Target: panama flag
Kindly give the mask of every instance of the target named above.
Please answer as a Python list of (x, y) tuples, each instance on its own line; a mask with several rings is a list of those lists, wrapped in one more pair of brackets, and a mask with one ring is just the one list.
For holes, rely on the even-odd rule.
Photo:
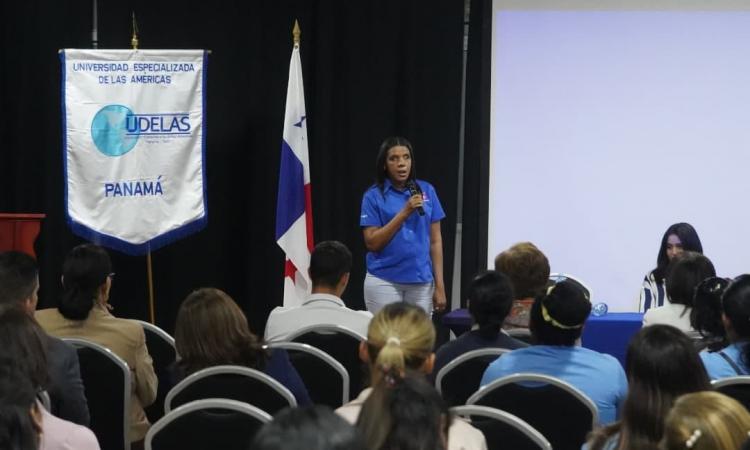
[(308, 272), (310, 256), (314, 243), (313, 239), (310, 178), (303, 83), (299, 48), (299, 44), (294, 44), (290, 65), (283, 134), (277, 203), (276, 232), (277, 243), (284, 251), (286, 256), (283, 306), (296, 306), (301, 304), (310, 292), (311, 286)]

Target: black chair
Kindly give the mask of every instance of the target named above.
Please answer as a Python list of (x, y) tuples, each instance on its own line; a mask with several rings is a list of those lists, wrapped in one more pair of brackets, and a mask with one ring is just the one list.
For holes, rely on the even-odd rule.
[(228, 399), (204, 399), (188, 403), (168, 413), (150, 428), (145, 438), (145, 450), (200, 450), (211, 449), (234, 450), (247, 450), (255, 434), (263, 424), (270, 422), (272, 418), (267, 412), (248, 404)]
[(449, 406), (464, 405), (469, 397), (479, 389), (482, 377), (488, 365), (502, 355), (511, 350), (499, 348), (484, 348), (467, 352), (457, 357), (440, 369), (435, 378), (435, 387)]
[(365, 386), (365, 366), (359, 358), (359, 343), (367, 338), (344, 326), (330, 325), (316, 325), (302, 328), (288, 337), (288, 341), (308, 344), (323, 351), (331, 356), (345, 367), (349, 375), (350, 382), (349, 397), (354, 399)]
[(130, 450), (129, 430), (131, 389), (131, 375), (127, 363), (108, 349), (96, 343), (81, 339), (66, 338), (65, 341), (75, 347), (78, 355), (81, 375), (90, 415), (90, 428), (96, 436), (102, 450)]
[(529, 329), (525, 328), (514, 328), (505, 330), (508, 334), (510, 336), (525, 343), (529, 344), (533, 344), (533, 337)]
[(154, 370), (158, 380), (157, 393), (155, 401), (149, 406), (144, 408), (146, 414), (149, 420), (152, 424), (159, 420), (164, 414), (164, 402), (167, 394), (171, 387), (171, 378), (170, 371), (176, 360), (177, 355), (174, 338), (157, 326), (147, 322), (138, 320), (144, 330), (147, 349), (153, 361)]
[(521, 419), (507, 412), (484, 406), (469, 405), (450, 408), (455, 415), (469, 419), (472, 425), (484, 434), (487, 444), (488, 450), (504, 450), (508, 449), (519, 450), (552, 450), (552, 446), (546, 438), (538, 431)]
[(222, 365), (204, 369), (194, 373), (187, 377), (175, 386), (167, 395), (165, 401), (165, 413), (192, 401), (211, 398), (220, 398), (240, 401), (257, 407), (270, 414), (274, 414), (285, 407), (297, 405), (295, 397), (287, 388), (269, 376), (259, 371), (241, 366)]
[(493, 407), (515, 415), (543, 434), (556, 450), (579, 450), (585, 441), (587, 435), (598, 423), (598, 411), (593, 401), (572, 385), (554, 377), (538, 374), (520, 373), (500, 378), (483, 387), (467, 400), (467, 404)]
[(324, 352), (307, 344), (292, 342), (277, 342), (266, 345), (271, 349), (284, 349), (288, 354), (292, 364), (299, 374), (303, 381), (314, 404), (323, 404), (335, 409), (349, 401), (349, 375), (345, 367), (331, 356)]
[(712, 381), (712, 385), (715, 390), (736, 400), (744, 406), (750, 412), (750, 376), (735, 376)]

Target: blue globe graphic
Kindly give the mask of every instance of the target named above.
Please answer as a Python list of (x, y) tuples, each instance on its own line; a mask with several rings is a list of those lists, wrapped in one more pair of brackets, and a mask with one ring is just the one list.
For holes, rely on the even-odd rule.
[(106, 105), (97, 112), (92, 121), (91, 128), (91, 133), (92, 139), (99, 151), (104, 155), (114, 157), (124, 155), (134, 147), (138, 140), (139, 131), (136, 125), (131, 123), (132, 132), (128, 132), (128, 117), (132, 122), (135, 117), (132, 111), (124, 105)]

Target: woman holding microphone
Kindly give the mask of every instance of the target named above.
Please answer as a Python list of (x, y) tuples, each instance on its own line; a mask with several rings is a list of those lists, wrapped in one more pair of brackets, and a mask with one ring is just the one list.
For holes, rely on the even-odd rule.
[(404, 137), (390, 137), (385, 140), (380, 147), (376, 160), (376, 183), (368, 189), (363, 196), (360, 220), (366, 247), (368, 251), (366, 259), (367, 273), (364, 284), (364, 296), (367, 309), (374, 314), (386, 304), (398, 302), (405, 302), (419, 306), (429, 314), (434, 310), (441, 311), (446, 308), (446, 297), (443, 279), (443, 257), (440, 221), (445, 215), (433, 186), (428, 182), (416, 179), (414, 153), (411, 145)]

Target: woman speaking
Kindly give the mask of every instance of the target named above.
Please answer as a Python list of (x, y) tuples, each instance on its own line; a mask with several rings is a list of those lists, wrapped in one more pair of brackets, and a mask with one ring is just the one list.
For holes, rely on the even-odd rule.
[(445, 309), (446, 299), (443, 277), (443, 257), (440, 221), (445, 215), (432, 184), (415, 178), (415, 164), (413, 148), (404, 137), (390, 137), (383, 142), (377, 155), (375, 184), (368, 189), (363, 196), (360, 220), (366, 247), (368, 251), (366, 259), (367, 273), (364, 284), (364, 296), (367, 309), (374, 314), (388, 303), (405, 302), (419, 306), (428, 313)]

